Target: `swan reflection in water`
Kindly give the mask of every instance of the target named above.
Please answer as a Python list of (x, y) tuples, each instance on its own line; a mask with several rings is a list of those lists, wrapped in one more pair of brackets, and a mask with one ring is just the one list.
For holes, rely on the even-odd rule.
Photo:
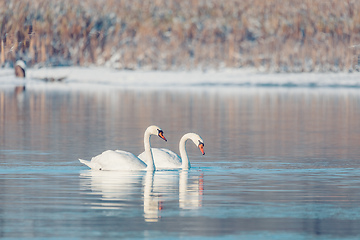
[[(80, 182), (83, 193), (96, 196), (100, 196), (100, 198), (89, 198), (86, 204), (91, 205), (91, 208), (98, 209), (122, 209), (137, 208), (143, 206), (144, 218), (146, 222), (156, 222), (161, 216), (161, 212), (167, 210), (167, 206), (179, 201), (179, 209), (196, 209), (202, 206), (202, 198), (204, 187), (203, 176), (202, 172), (185, 170), (173, 171), (105, 171), (85, 170), (80, 175)], [(141, 198), (141, 202), (137, 201)], [(168, 208), (173, 210), (173, 207)]]

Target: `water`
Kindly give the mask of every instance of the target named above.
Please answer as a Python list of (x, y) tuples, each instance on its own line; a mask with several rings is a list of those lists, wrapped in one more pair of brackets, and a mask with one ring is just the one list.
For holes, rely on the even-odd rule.
[[(175, 238), (198, 239), (359, 239), (360, 235), (360, 169), (360, 124), (360, 95), (356, 89), (246, 88), (199, 88), (178, 90), (164, 89), (140, 90), (103, 88), (99, 90), (45, 88), (29, 88), (24, 93), (17, 93), (12, 89), (0, 89), (0, 239), (24, 238), (91, 239), (118, 238), (167, 239)], [(122, 149), (138, 154), (143, 151), (143, 132), (150, 124), (156, 124), (163, 129), (168, 142), (152, 137), (153, 147), (165, 147), (178, 152), (178, 142), (182, 135), (188, 132), (195, 132), (201, 135), (205, 142), (205, 156), (190, 142), (187, 147), (192, 167), (189, 171), (121, 172), (89, 171), (87, 167), (79, 163), (78, 158), (89, 159), (107, 149)]]

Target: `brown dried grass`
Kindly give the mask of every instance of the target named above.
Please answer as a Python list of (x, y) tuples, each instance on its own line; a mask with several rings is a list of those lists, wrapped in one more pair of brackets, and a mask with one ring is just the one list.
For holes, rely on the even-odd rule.
[(9, 0), (0, 2), (0, 30), (1, 52), (0, 57), (1, 65), (21, 57), (25, 59), (29, 65), (43, 64), (48, 65), (66, 64), (83, 65), (105, 65), (122, 69), (148, 68), (165, 70), (182, 68), (187, 69), (197, 68), (242, 67), (255, 67), (269, 71), (341, 71), (353, 68), (357, 62), (358, 48), (349, 47), (360, 43), (360, 6), (360, 2), (355, 0), (307, 0), (303, 1), (291, 0), (230, 0), (226, 1), (206, 0), (159, 0), (153, 1), (131, 0), (113, 1), (97, 0)]

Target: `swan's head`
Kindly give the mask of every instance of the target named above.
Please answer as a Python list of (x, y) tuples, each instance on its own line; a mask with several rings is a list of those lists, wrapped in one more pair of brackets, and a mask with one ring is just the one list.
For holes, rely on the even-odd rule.
[(159, 136), (161, 138), (166, 141), (167, 141), (167, 140), (164, 135), (163, 131), (160, 127), (153, 125), (149, 127), (148, 126), (147, 132), (148, 130), (150, 134)]
[(190, 133), (185, 135), (185, 136), (188, 135), (188, 136), (194, 143), (199, 149), (201, 151), (202, 155), (205, 155), (204, 148), (204, 142), (203, 140), (198, 134), (194, 133)]

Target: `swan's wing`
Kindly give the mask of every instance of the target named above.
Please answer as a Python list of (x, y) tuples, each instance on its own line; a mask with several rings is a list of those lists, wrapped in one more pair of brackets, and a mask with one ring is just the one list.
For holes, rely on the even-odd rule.
[(129, 152), (118, 150), (114, 151), (110, 150), (106, 150), (108, 151), (105, 151), (101, 154), (97, 156), (92, 158), (91, 162), (98, 163), (101, 167), (100, 171), (101, 170), (138, 170), (145, 169), (147, 165), (133, 154)]
[(146, 156), (145, 151), (143, 152), (142, 153), (138, 155), (138, 158), (144, 162), (144, 163), (148, 164), (148, 161)]
[[(175, 153), (167, 149), (161, 148), (151, 148), (154, 160), (155, 168), (158, 169), (174, 169), (181, 168), (181, 166), (182, 162), (180, 157)], [(148, 161), (147, 157), (145, 153), (145, 152), (143, 152), (137, 157), (146, 163), (147, 165)]]
[(172, 169), (181, 168), (181, 166), (182, 162), (180, 157), (175, 153), (167, 149), (161, 148), (152, 148), (153, 157), (154, 159), (155, 165), (157, 169)]

